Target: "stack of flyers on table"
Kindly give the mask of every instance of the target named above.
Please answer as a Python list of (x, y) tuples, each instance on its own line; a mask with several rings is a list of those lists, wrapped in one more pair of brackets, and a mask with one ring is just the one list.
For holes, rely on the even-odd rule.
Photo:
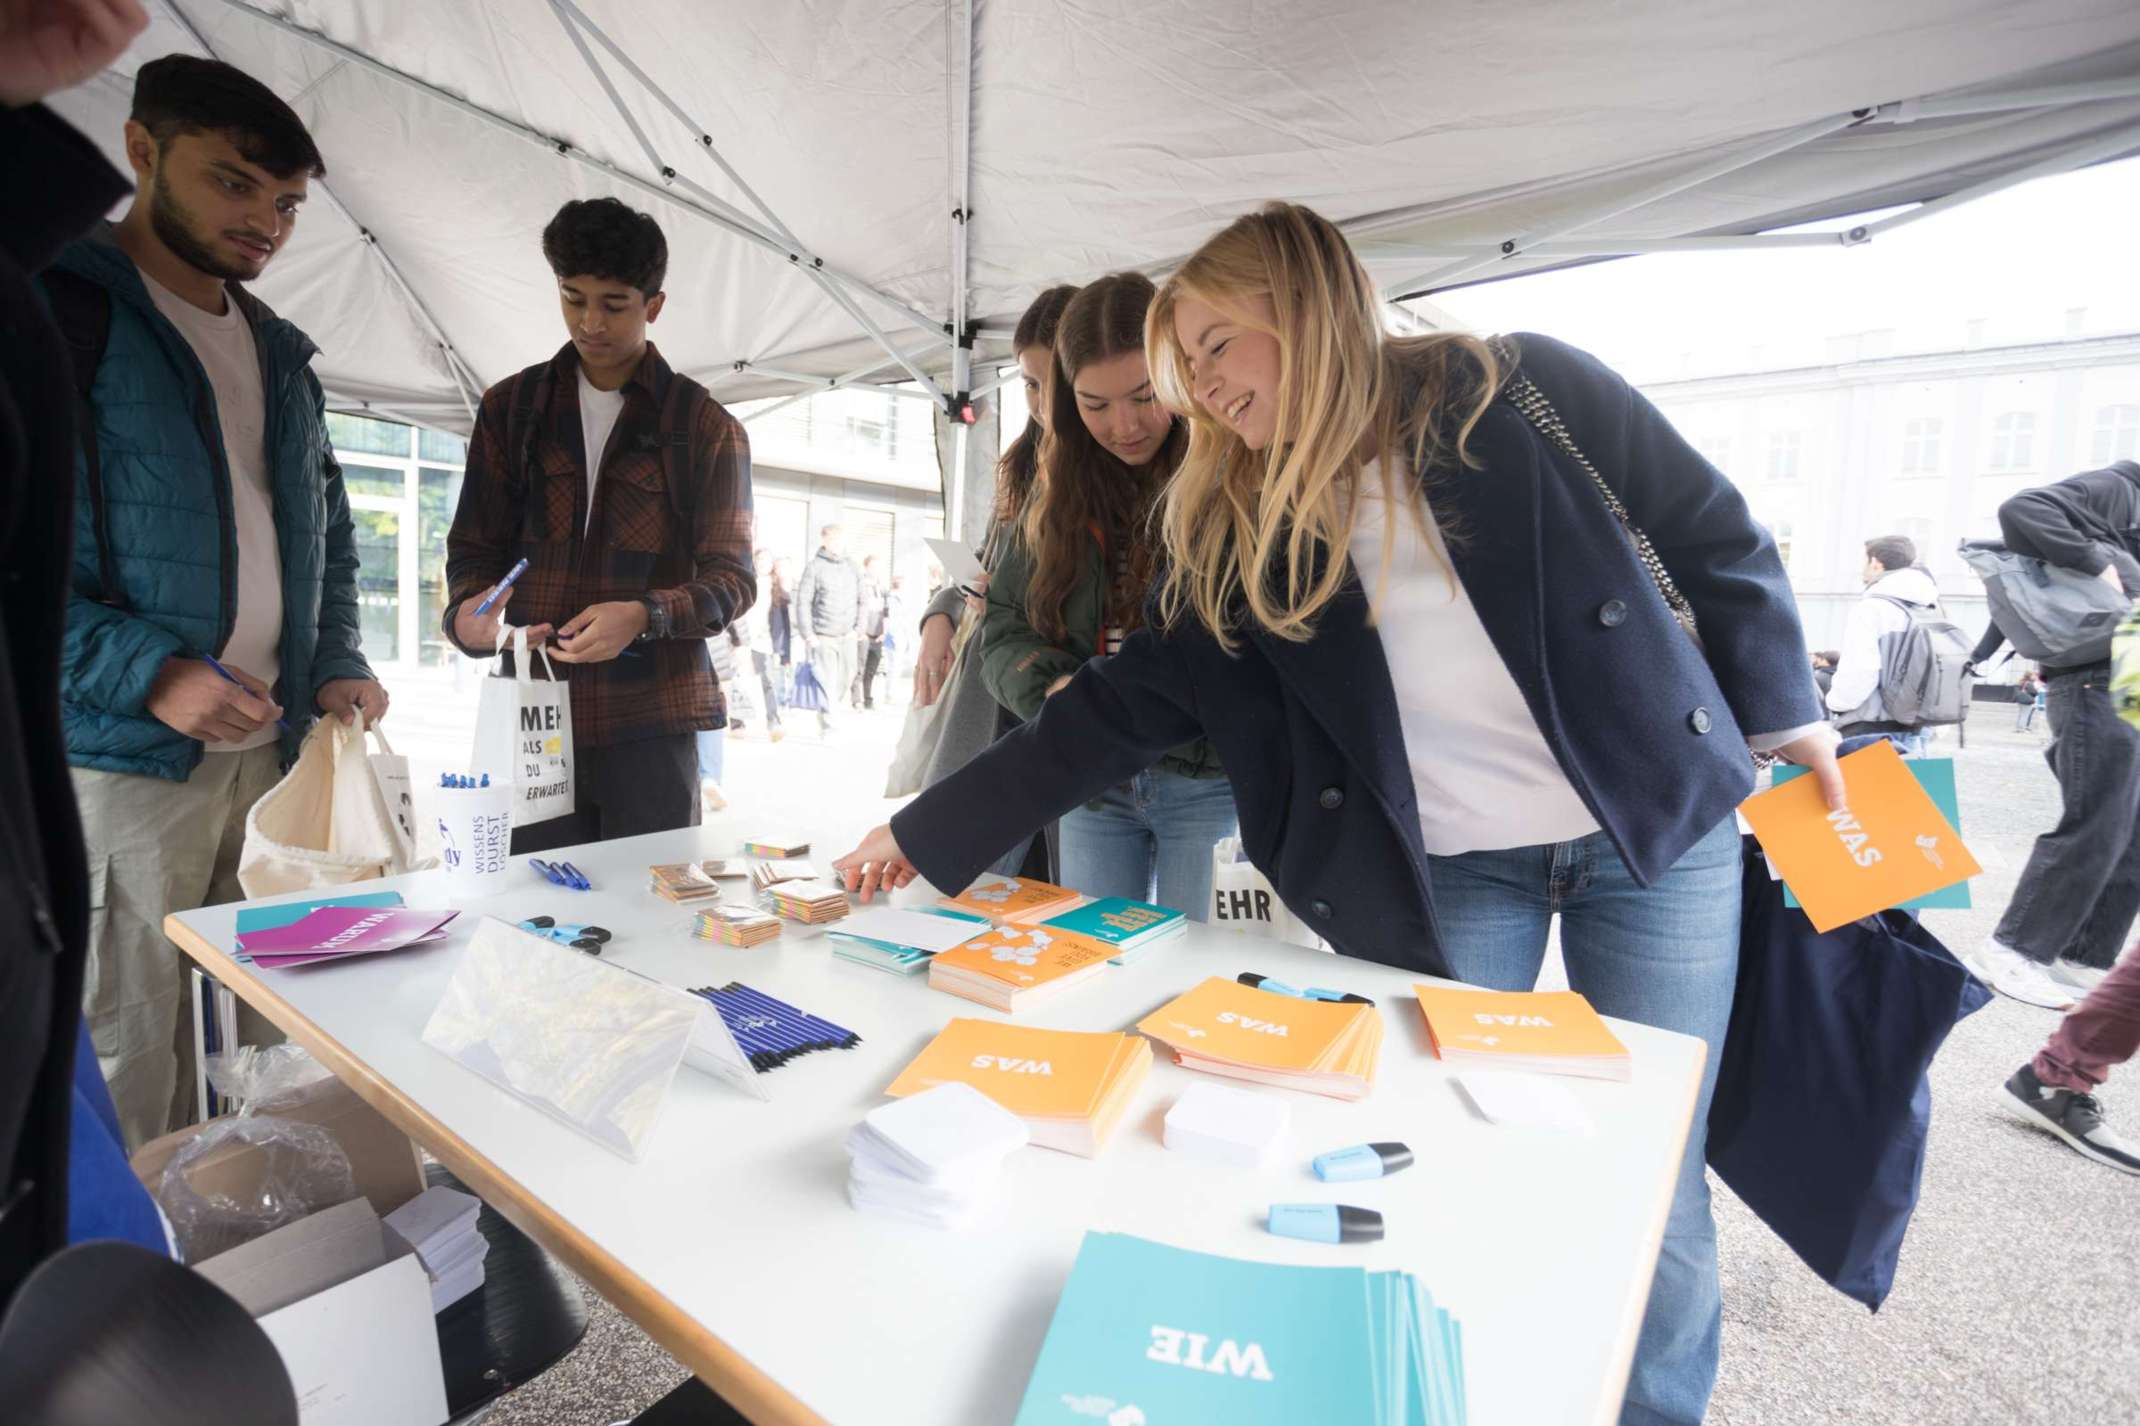
[(777, 859), (753, 864), (749, 873), (752, 884), (759, 892), (788, 881), (816, 881), (822, 879), (816, 868), (805, 860)]
[(1156, 945), (1180, 934), (1188, 923), (1184, 912), (1124, 898), (1114, 897), (1092, 901), (1046, 919), (1045, 926), (1067, 930), (1113, 947), (1112, 964), (1129, 965), (1145, 957)]
[(741, 983), (732, 982), (725, 986), (694, 988), (692, 992), (714, 1005), (731, 1034), (757, 1072), (763, 1073), (779, 1067), (800, 1056), (827, 1049), (852, 1049), (861, 1042), (857, 1033), (810, 1014)]
[(238, 941), (244, 958), (260, 968), (286, 968), (391, 951), (444, 939), (458, 911), (425, 911), (395, 907), (323, 906), (289, 925), (239, 934)]
[(763, 838), (745, 841), (741, 847), (746, 855), (763, 858), (787, 858), (800, 856), (808, 852), (811, 845), (809, 841), (783, 838)]
[(762, 904), (783, 917), (810, 925), (825, 924), (845, 918), (851, 909), (847, 894), (841, 887), (829, 883), (814, 881), (785, 881), (765, 889), (761, 897)]
[(953, 1081), (874, 1109), (849, 1133), (845, 1147), (852, 1158), (848, 1194), (855, 1209), (956, 1230), (968, 1226), (989, 1208), (1005, 1157), (1028, 1142), (1025, 1122), (970, 1086)]
[(1092, 1158), (1106, 1146), (1149, 1074), (1152, 1058), (1148, 1041), (1126, 1033), (1046, 1030), (968, 1018), (954, 1018), (901, 1073), (886, 1092), (895, 1098), (923, 1093), (946, 1083), (970, 1085), (1023, 1119), (1034, 1144)]
[(740, 947), (753, 946), (778, 937), (781, 929), (779, 917), (756, 908), (726, 903), (698, 911), (693, 919), (692, 934), (697, 938)]
[(741, 876), (741, 870), (731, 870), (728, 863), (718, 860), (707, 860), (657, 865), (649, 867), (649, 889), (666, 900), (679, 905), (717, 897), (723, 892), (716, 878)]
[(484, 1285), (488, 1242), (477, 1227), (482, 1204), (473, 1196), (441, 1185), (430, 1187), (386, 1216), (383, 1221), (414, 1249), (430, 1280), (434, 1314)]
[(1094, 1422), (1223, 1422), (1230, 1426), (1292, 1426), (1296, 1423), (1361, 1423), (1365, 1426), (1465, 1426), (1467, 1411), (1461, 1326), (1415, 1276), (1405, 1272), (1255, 1262), (1189, 1251), (1122, 1234), (1088, 1231), (1058, 1303), (1015, 1421), (1017, 1426), (1094, 1426)]
[(1175, 1050), (1177, 1064), (1205, 1072), (1353, 1100), (1364, 1098), (1373, 1085), (1384, 1028), (1374, 1005), (1296, 998), (1213, 976), (1147, 1016), (1135, 1028)]
[(1436, 1058), (1457, 1066), (1560, 1074), (1623, 1081), (1632, 1078), (1629, 1053), (1582, 994), (1575, 992), (1499, 992), (1414, 984)]
[(872, 905), (851, 913), (837, 930), (828, 933), (826, 938), (835, 957), (897, 974), (915, 974), (926, 970), (933, 956), (966, 941), (986, 922), (981, 918), (943, 908), (906, 909)]
[(1011, 1014), (1050, 998), (1108, 969), (1111, 948), (1072, 933), (1035, 926), (1007, 925), (995, 927), (933, 957), (929, 965), (929, 986)]
[(1031, 879), (990, 874), (982, 876), (960, 894), (942, 898), (941, 905), (982, 917), (994, 923), (1035, 923), (1070, 909), (1085, 899), (1080, 894), (1062, 887)]

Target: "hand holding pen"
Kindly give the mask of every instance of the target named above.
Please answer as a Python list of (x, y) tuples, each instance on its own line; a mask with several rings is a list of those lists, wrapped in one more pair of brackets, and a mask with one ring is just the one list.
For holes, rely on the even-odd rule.
[[(515, 582), (527, 568), (528, 562), (524, 557), (495, 585), (479, 599), (472, 595), (462, 601), (454, 616), (454, 635), (463, 648), (486, 655), (497, 647), (500, 627), (505, 625), (506, 609), (513, 595)], [(527, 644), (532, 648), (547, 642), (555, 632), (552, 624), (544, 623), (526, 629)]]
[(267, 685), (241, 668), (226, 667), (209, 656), (172, 655), (165, 660), (152, 683), (145, 705), (147, 712), (180, 733), (207, 743), (241, 742), (271, 723), (284, 727), (281, 706), (275, 702)]

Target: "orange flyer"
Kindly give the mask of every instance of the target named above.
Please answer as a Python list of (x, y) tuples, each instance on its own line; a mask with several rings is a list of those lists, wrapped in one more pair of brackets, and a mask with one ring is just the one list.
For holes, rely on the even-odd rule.
[(992, 979), (1021, 990), (1046, 983), (1113, 957), (1114, 947), (1056, 928), (1015, 926), (995, 927), (933, 958), (932, 973), (955, 970)]
[(999, 922), (1039, 919), (1066, 910), (1082, 900), (1078, 893), (1051, 884), (1030, 879), (986, 874), (958, 895), (941, 898), (941, 905)]
[(1982, 869), (1891, 744), (1883, 742), (1840, 759), (1849, 807), (1842, 814), (1828, 810), (1815, 777), (1800, 777), (1747, 800), (1740, 809), (1774, 868), (1797, 896), (1817, 932), (1825, 932), (1972, 877)]
[(1125, 1068), (1144, 1041), (1118, 1032), (1055, 1031), (969, 1018), (954, 1018), (897, 1077), (886, 1093), (899, 1098), (952, 1080), (969, 1084), (1016, 1114), (1080, 1119), (1099, 1111), (1102, 1092), (1118, 1064)]
[(1452, 1050), (1492, 1059), (1624, 1059), (1628, 1052), (1581, 993), (1573, 992), (1499, 992), (1413, 984), (1438, 1059)]
[(1374, 1012), (1372, 1006), (1294, 998), (1214, 976), (1141, 1020), (1136, 1029), (1182, 1052), (1275, 1070), (1294, 1071), (1325, 1071), (1340, 1067), (1335, 1060), (1339, 1040)]

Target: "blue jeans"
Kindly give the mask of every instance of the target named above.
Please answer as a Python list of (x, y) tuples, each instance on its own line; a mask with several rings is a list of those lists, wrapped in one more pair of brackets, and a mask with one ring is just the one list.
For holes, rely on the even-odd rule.
[(1561, 915), (1561, 944), (1569, 981), (1600, 1013), (1699, 1037), (1710, 1047), (1620, 1420), (1624, 1426), (1701, 1422), (1714, 1381), (1722, 1320), (1715, 1233), (1704, 1167), (1706, 1120), (1735, 987), (1741, 910), (1740, 837), (1728, 817), (1647, 890), (1637, 885), (1602, 831), (1572, 842), (1429, 858), (1433, 903), (1445, 954), (1457, 978), (1486, 988), (1516, 991), (1535, 987), (1554, 914)]
[(710, 780), (718, 783), (722, 779), (725, 761), (725, 729), (701, 730), (695, 734), (697, 751), (698, 773), (702, 781)]
[(1176, 908), (1200, 923), (1210, 916), (1213, 846), (1220, 838), (1238, 835), (1238, 821), (1230, 783), (1225, 777), (1192, 778), (1153, 767), (1108, 790), (1100, 799), (1073, 810), (1060, 821), (1060, 865), (1064, 885), (1096, 898), (1121, 897)]

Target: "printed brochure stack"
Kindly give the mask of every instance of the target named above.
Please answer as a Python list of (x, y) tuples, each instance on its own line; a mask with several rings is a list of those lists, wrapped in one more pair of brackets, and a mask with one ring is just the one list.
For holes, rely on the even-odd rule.
[(1136, 1028), (1174, 1050), (1177, 1064), (1204, 1072), (1352, 1100), (1364, 1098), (1373, 1086), (1384, 1029), (1378, 1010), (1371, 1004), (1301, 999), (1213, 977), (1148, 1015)]
[(921, 1093), (947, 1083), (965, 1083), (1024, 1120), (1034, 1144), (1089, 1158), (1103, 1150), (1128, 1112), (1149, 1073), (1152, 1059), (1149, 1042), (1132, 1034), (1046, 1030), (977, 1019), (954, 1018), (886, 1090), (895, 1098)]

